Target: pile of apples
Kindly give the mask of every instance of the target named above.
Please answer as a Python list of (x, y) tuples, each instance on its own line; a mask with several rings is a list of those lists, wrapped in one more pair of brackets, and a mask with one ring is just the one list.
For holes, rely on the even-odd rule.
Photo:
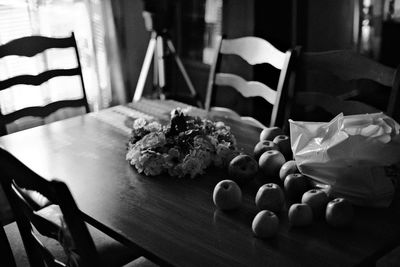
[(260, 172), (267, 181), (276, 179), (281, 181), (284, 189), (276, 183), (271, 182), (263, 184), (258, 190), (255, 197), (255, 204), (259, 211), (252, 221), (252, 231), (257, 237), (266, 238), (274, 236), (278, 232), (279, 224), (279, 218), (287, 211), (288, 220), (291, 227), (303, 227), (311, 224), (315, 220), (325, 219), (328, 224), (334, 227), (342, 228), (350, 225), (353, 219), (353, 206), (349, 201), (343, 198), (337, 198), (330, 200), (326, 192), (322, 189), (312, 187), (310, 179), (299, 172), (296, 162), (292, 158), (292, 152), (289, 137), (278, 127), (264, 128), (260, 135), (260, 141), (255, 145), (253, 157), (245, 154), (239, 155), (232, 159), (228, 167), (228, 172), (230, 179), (220, 181), (214, 188), (213, 197), (214, 204), (221, 210), (232, 210), (237, 208), (241, 205), (242, 197), (241, 187), (249, 182)]

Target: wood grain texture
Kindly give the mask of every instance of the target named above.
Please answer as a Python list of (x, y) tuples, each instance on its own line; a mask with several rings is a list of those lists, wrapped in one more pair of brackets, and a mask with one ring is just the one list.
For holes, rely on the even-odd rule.
[[(126, 146), (129, 136), (92, 116), (86, 115), (16, 133), (0, 138), (0, 145), (12, 153), (38, 173), (45, 177), (55, 177), (67, 183), (77, 203), (89, 222), (132, 248), (142, 247), (145, 257), (160, 264), (170, 266), (349, 266), (370, 263), (398, 243), (400, 236), (400, 204), (398, 196), (389, 209), (376, 209), (356, 208), (354, 225), (348, 230), (339, 230), (331, 228), (323, 221), (317, 221), (307, 228), (291, 228), (288, 223), (287, 208), (279, 215), (280, 221), (279, 231), (276, 237), (264, 240), (254, 237), (251, 228), (251, 222), (258, 211), (254, 202), (255, 195), (260, 185), (273, 180), (264, 180), (261, 174), (254, 180), (242, 188), (243, 192), (243, 200), (240, 208), (232, 212), (223, 212), (215, 208), (212, 199), (212, 192), (214, 187), (220, 180), (229, 178), (225, 169), (210, 168), (203, 176), (192, 179), (180, 179), (163, 175), (156, 177), (147, 177), (140, 174), (125, 161)], [(238, 141), (238, 145), (243, 152), (252, 153), (261, 129), (247, 125), (234, 119), (225, 119), (225, 123), (230, 126)], [(161, 118), (174, 104), (162, 104), (159, 112)]]

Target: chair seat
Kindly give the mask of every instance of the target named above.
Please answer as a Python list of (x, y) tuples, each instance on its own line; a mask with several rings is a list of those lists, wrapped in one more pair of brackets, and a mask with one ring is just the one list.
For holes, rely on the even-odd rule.
[[(126, 264), (131, 267), (136, 266), (157, 266), (145, 258), (140, 256), (139, 252), (133, 250), (126, 247), (122, 244), (95, 228), (87, 224), (90, 233), (96, 246), (96, 248), (99, 253), (100, 261), (106, 266), (123, 266)], [(4, 228), (11, 246), (17, 266), (29, 266), (29, 262), (26, 254), (22, 240), (20, 236), (17, 224), (14, 222), (4, 226)], [(68, 262), (63, 248), (56, 239), (40, 236), (41, 241), (51, 252), (56, 258), (63, 262)]]

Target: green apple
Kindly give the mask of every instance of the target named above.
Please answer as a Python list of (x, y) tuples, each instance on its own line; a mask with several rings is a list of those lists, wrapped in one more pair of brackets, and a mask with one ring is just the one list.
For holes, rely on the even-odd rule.
[(273, 183), (269, 183), (262, 186), (261, 186), (257, 192), (255, 199), (255, 203), (257, 207), (261, 210), (269, 210), (278, 213), (281, 211), (284, 206), (285, 202), (284, 194), (281, 188), (277, 184)]
[(299, 171), (296, 163), (295, 160), (290, 160), (286, 162), (282, 165), (282, 166), (279, 173), (280, 179), (281, 179), (283, 183), (284, 181), (287, 176), (287, 175), (295, 173), (299, 173)]
[(257, 214), (253, 220), (252, 224), (252, 228), (253, 232), (257, 237), (264, 238), (269, 238), (273, 236), (278, 232), (279, 224), (279, 218), (276, 216), (274, 212), (267, 210), (262, 210)]
[(336, 198), (328, 203), (326, 209), (325, 217), (328, 224), (334, 227), (344, 227), (349, 226), (352, 222), (354, 214), (353, 207), (351, 203), (347, 200), (343, 198)]
[(301, 200), (301, 198), (305, 192), (309, 190), (310, 189), (310, 185), (309, 181), (307, 177), (299, 173), (292, 173), (294, 174), (290, 174), (285, 178), (284, 182), (284, 186), (287, 197), (291, 200), (296, 202)]
[(259, 167), (265, 176), (269, 178), (279, 177), (279, 172), (283, 164), (286, 162), (284, 157), (281, 152), (280, 152), (276, 150), (270, 150), (265, 152), (260, 156), (259, 161)]
[(295, 203), (290, 206), (288, 213), (288, 217), (290, 225), (293, 226), (299, 227), (306, 226), (310, 225), (312, 222), (313, 216), (311, 207), (307, 204), (303, 203)]
[(240, 206), (242, 198), (242, 193), (240, 188), (234, 181), (230, 180), (221, 180), (215, 187), (213, 193), (213, 201), (214, 203), (219, 209), (224, 210), (232, 210), (237, 208)]
[(309, 205), (313, 211), (314, 219), (318, 219), (324, 216), (325, 214), (327, 204), (329, 201), (329, 199), (327, 195), (323, 190), (319, 189), (313, 189), (309, 190), (303, 194), (301, 202)]
[(280, 152), (284, 155), (285, 159), (289, 160), (293, 158), (293, 154), (291, 149), (291, 145), (290, 138), (286, 135), (277, 135), (273, 140), (273, 142), (277, 144), (278, 147)]
[(278, 146), (273, 142), (271, 141), (265, 140), (257, 143), (254, 148), (254, 157), (257, 161), (263, 153), (269, 150), (279, 150)]
[(268, 127), (263, 129), (260, 134), (260, 141), (269, 140), (269, 141), (273, 141), (273, 140), (276, 136), (284, 134), (282, 130), (278, 127), (274, 126), (276, 127)]
[(249, 181), (255, 177), (258, 171), (258, 164), (256, 160), (250, 156), (248, 155), (242, 154), (233, 158), (230, 162), (228, 168), (228, 172), (230, 179), (240, 184), (244, 184)]

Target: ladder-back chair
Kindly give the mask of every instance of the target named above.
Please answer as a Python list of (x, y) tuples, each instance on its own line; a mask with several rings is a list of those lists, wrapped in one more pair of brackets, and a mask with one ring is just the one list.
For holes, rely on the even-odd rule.
[[(140, 252), (126, 247), (102, 232), (85, 223), (85, 217), (79, 209), (65, 183), (55, 180), (47, 180), (37, 174), (4, 149), (0, 148), (0, 182), (13, 211), (29, 262), (31, 266), (119, 266), (139, 260), (148, 266), (155, 265), (141, 256)], [(28, 190), (36, 192), (46, 198), (52, 204), (37, 210), (32, 206), (31, 202), (24, 197), (23, 190)], [(44, 237), (59, 241), (64, 250), (64, 255), (55, 255), (53, 247), (47, 247), (45, 243), (41, 241)], [(7, 249), (7, 241), (0, 244)], [(64, 256), (61, 261), (57, 256)]]
[[(286, 107), (286, 103), (290, 85), (291, 67), (294, 59), (294, 55), (291, 50), (283, 52), (277, 49), (267, 41), (261, 38), (249, 36), (240, 38), (232, 39), (219, 38), (214, 61), (211, 67), (205, 103), (205, 108), (212, 113), (219, 112), (224, 115), (234, 117), (240, 117), (235, 111), (225, 108), (211, 106), (215, 104), (215, 90), (217, 86), (227, 86), (236, 89), (239, 93), (245, 97), (260, 97), (264, 99), (273, 106), (269, 122), (269, 126), (282, 126)], [(237, 55), (251, 65), (267, 63), (280, 71), (279, 79), (277, 87), (274, 90), (265, 84), (258, 81), (248, 81), (238, 75), (231, 73), (220, 73), (221, 60), (223, 55)], [(259, 127), (266, 127), (261, 122), (251, 117), (241, 117), (244, 121)]]
[(380, 112), (384, 112), (395, 119), (400, 120), (400, 96), (399, 92), (400, 88), (400, 66), (396, 69), (382, 65), (374, 60), (353, 51), (343, 50), (320, 52), (303, 52), (299, 48), (296, 69), (296, 85), (295, 96), (291, 112), (292, 119), (303, 120), (313, 120), (324, 119), (324, 115), (328, 119), (332, 118), (340, 113), (347, 115)]
[[(62, 76), (75, 76), (79, 77), (82, 90), (82, 96), (77, 99), (59, 100), (48, 104), (44, 106), (31, 106), (23, 108), (4, 115), (0, 109), (0, 135), (7, 134), (7, 124), (11, 123), (21, 118), (29, 116), (44, 118), (62, 108), (71, 107), (84, 107), (85, 111), (89, 113), (89, 107), (86, 94), (77, 45), (73, 32), (71, 36), (63, 38), (53, 38), (41, 36), (31, 36), (19, 38), (0, 46), (0, 59), (9, 56), (32, 57), (39, 54), (45, 55), (47, 51), (54, 48), (61, 49), (74, 48), (76, 59), (76, 67), (63, 69), (56, 68), (56, 69), (45, 70), (37, 75), (29, 74), (20, 75), (0, 81), (0, 91), (5, 90), (12, 90), (14, 86), (23, 84), (32, 86), (32, 91), (34, 86), (39, 86), (51, 79)], [(62, 88), (54, 88), (54, 90), (59, 90)]]

